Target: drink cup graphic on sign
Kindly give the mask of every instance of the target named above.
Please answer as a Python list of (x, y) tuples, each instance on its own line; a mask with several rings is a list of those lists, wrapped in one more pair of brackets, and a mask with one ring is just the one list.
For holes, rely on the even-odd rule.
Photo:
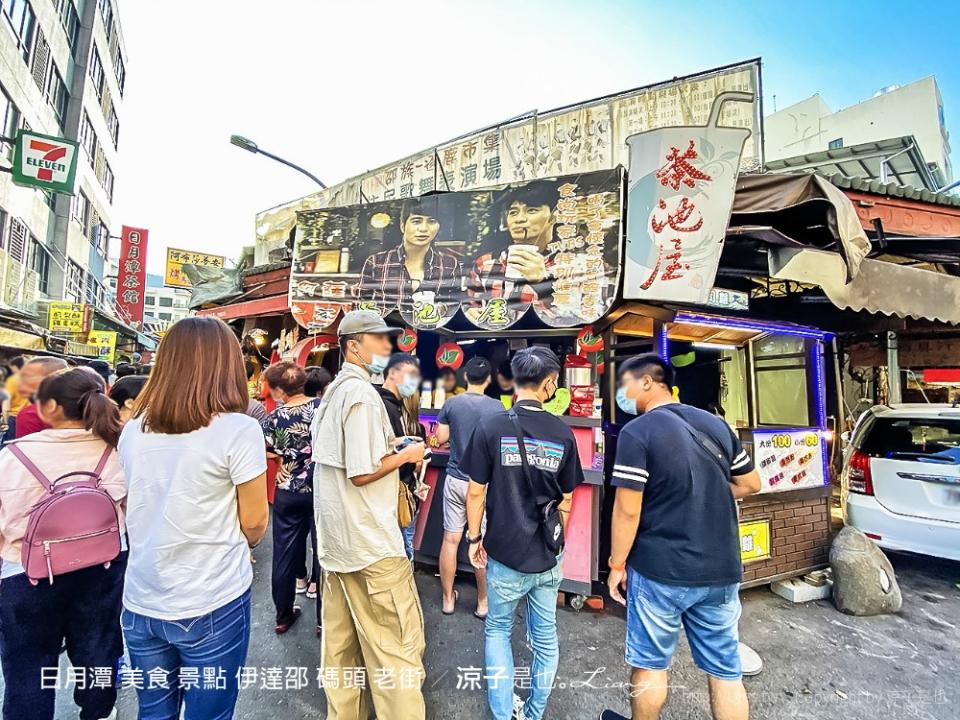
[(663, 128), (633, 135), (626, 140), (630, 150), (630, 180), (628, 196), (625, 297), (705, 303), (713, 285), (732, 205), (742, 149), (751, 132), (746, 128), (717, 126), (725, 102), (753, 102), (755, 97), (752, 93), (726, 92), (715, 97), (707, 125)]

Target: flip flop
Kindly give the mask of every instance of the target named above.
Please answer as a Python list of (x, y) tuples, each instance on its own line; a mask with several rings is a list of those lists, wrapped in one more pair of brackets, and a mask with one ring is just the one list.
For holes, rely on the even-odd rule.
[(446, 610), (441, 607), (442, 614), (447, 615), (453, 615), (455, 612), (456, 604), (459, 597), (459, 591), (454, 589), (454, 608), (449, 611)]
[(475, 610), (472, 615), (479, 620), (484, 621), (485, 621), (487, 617), (487, 613), (480, 614), (479, 612)]

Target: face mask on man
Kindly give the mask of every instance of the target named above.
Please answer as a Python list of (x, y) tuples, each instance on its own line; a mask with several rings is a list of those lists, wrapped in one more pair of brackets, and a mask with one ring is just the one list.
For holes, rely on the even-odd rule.
[(616, 395), (616, 402), (619, 408), (624, 412), (631, 415), (637, 415), (638, 411), (636, 401), (628, 398), (626, 388), (622, 386), (618, 388)]
[(406, 376), (397, 386), (401, 397), (408, 398), (414, 395), (418, 391), (420, 383), (420, 378), (415, 376)]
[(369, 362), (365, 361), (359, 350), (354, 350), (354, 354), (359, 358), (362, 364), (371, 375), (381, 375), (386, 369), (390, 359), (388, 355), (371, 354), (371, 358)]

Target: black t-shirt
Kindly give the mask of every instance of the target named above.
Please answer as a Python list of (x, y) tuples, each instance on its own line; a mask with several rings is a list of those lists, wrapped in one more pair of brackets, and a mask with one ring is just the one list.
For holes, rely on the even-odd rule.
[(659, 407), (627, 423), (620, 432), (612, 478), (612, 485), (644, 492), (639, 529), (628, 559), (629, 566), (644, 576), (666, 584), (700, 586), (738, 583), (742, 579), (737, 512), (728, 477), (684, 426), (681, 418), (721, 446), (730, 462), (732, 475), (743, 475), (753, 470), (753, 461), (743, 449), (737, 437), (723, 419), (696, 408), (678, 403)]
[(523, 433), (528, 462), (535, 490), (524, 476), (514, 425), (506, 410), (486, 417), (478, 424), (459, 463), (460, 468), (475, 482), (487, 485), (486, 504), (487, 523), (484, 546), (489, 556), (508, 567), (523, 573), (537, 573), (546, 571), (556, 566), (556, 557), (543, 542), (541, 527), (542, 514), (536, 496), (540, 496), (542, 503), (550, 499), (558, 501), (584, 480), (575, 439), (571, 430), (558, 418), (541, 409), (538, 403), (522, 401), (514, 405)]

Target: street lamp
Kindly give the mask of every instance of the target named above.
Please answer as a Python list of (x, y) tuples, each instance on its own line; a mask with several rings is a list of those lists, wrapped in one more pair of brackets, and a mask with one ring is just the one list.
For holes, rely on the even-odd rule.
[(319, 185), (323, 189), (327, 189), (326, 185), (314, 175), (303, 168), (291, 162), (260, 148), (254, 141), (239, 135), (231, 135), (230, 140), (231, 144), (255, 154), (259, 153), (296, 170), (307, 176)]

